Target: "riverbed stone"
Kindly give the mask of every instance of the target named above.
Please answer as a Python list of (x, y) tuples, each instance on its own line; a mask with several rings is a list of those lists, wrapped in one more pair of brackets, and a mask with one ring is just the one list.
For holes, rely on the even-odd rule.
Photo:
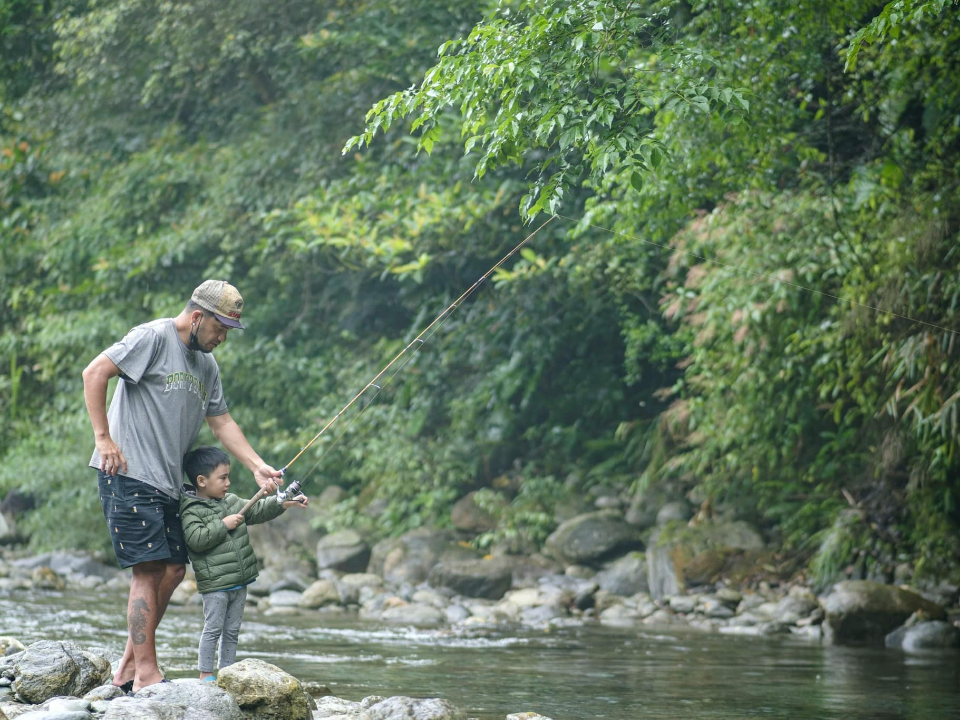
[(16, 679), (13, 686), (18, 696), (26, 702), (36, 704), (57, 696), (80, 696), (107, 681), (111, 674), (111, 664), (106, 658), (86, 651), (74, 642), (42, 640), (29, 645), (20, 657), (14, 669)]
[[(473, 534), (477, 534), (489, 531), (496, 527), (496, 518), (478, 505), (475, 499), (476, 492), (470, 492), (455, 503), (451, 509), (451, 522), (454, 528), (462, 532)], [(508, 502), (501, 496), (496, 496), (495, 503), (500, 506), (505, 506)]]
[(467, 714), (447, 700), (436, 698), (421, 699), (401, 696), (395, 696), (380, 701), (359, 713), (356, 720), (467, 720)]
[(438, 562), (429, 573), (428, 581), (431, 585), (449, 588), (458, 594), (473, 598), (500, 599), (510, 589), (512, 581), (512, 571), (509, 564), (495, 558), (489, 559)]
[(646, 557), (643, 552), (632, 552), (608, 564), (594, 578), (601, 590), (620, 596), (630, 596), (640, 592), (649, 592), (649, 587)]
[(77, 552), (55, 551), (14, 561), (13, 565), (17, 567), (32, 570), (42, 567), (48, 567), (58, 574), (71, 581), (80, 577), (95, 577), (106, 581), (124, 574), (114, 566), (108, 565), (95, 560), (87, 554)]
[(267, 720), (308, 720), (312, 715), (301, 683), (293, 676), (276, 666), (258, 659), (248, 658), (220, 670), (216, 684), (225, 689), (235, 698), (245, 717)]
[(551, 720), (553, 719), (535, 712), (522, 712), (516, 713), (509, 714), (506, 718), (506, 720)]
[(885, 639), (885, 647), (902, 649), (907, 652), (914, 652), (960, 648), (960, 629), (948, 622), (942, 621), (926, 621), (909, 626), (905, 625), (898, 628), (887, 635)]
[(834, 585), (831, 591), (821, 602), (826, 614), (824, 629), (826, 641), (838, 644), (863, 643), (882, 644), (886, 635), (902, 624), (915, 612), (921, 610), (930, 620), (943, 620), (947, 615), (942, 607), (909, 590), (872, 581), (844, 581)]
[(579, 564), (592, 565), (597, 564), (624, 551), (636, 549), (642, 546), (637, 528), (627, 523), (619, 512), (607, 510), (580, 515), (564, 522), (546, 539), (545, 550), (556, 559), (567, 564)]
[(363, 572), (367, 567), (371, 554), (371, 548), (359, 533), (349, 529), (336, 532), (323, 537), (317, 542), (316, 557), (318, 570), (331, 569), (348, 573)]
[(426, 580), (431, 569), (437, 562), (479, 558), (479, 554), (471, 549), (458, 544), (454, 533), (446, 530), (436, 530), (428, 528), (418, 528), (396, 538), (383, 540), (373, 547), (366, 572), (381, 576), (388, 582), (397, 584), (405, 582), (417, 584)]
[(321, 579), (316, 581), (304, 590), (300, 598), (297, 602), (298, 607), (311, 609), (315, 609), (330, 605), (336, 605), (340, 603), (341, 596), (336, 582), (328, 579)]
[(124, 691), (110, 682), (108, 682), (97, 687), (89, 691), (83, 696), (83, 700), (92, 703), (100, 701), (108, 701), (125, 695)]
[(0, 657), (11, 655), (24, 651), (26, 647), (17, 639), (10, 636), (0, 636)]
[(445, 615), (441, 610), (429, 605), (417, 603), (405, 603), (386, 608), (380, 616), (383, 620), (391, 622), (415, 625), (438, 625), (443, 623)]

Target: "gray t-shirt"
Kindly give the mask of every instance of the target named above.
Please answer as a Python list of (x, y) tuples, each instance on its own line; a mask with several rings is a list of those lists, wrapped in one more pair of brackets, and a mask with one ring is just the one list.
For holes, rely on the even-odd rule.
[[(222, 415), (229, 410), (224, 399), (218, 366), (212, 355), (187, 349), (177, 333), (174, 320), (166, 317), (135, 327), (121, 340), (103, 352), (122, 372), (107, 414), (110, 433), (127, 460), (127, 476), (143, 482), (174, 498), (179, 498), (182, 482), (182, 458), (195, 441), (206, 416)], [(100, 454), (95, 450), (89, 466), (100, 469)]]

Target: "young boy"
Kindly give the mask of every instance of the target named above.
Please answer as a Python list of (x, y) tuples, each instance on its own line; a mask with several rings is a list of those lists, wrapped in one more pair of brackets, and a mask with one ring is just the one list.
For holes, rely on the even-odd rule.
[(198, 590), (203, 598), (204, 626), (199, 646), (199, 680), (214, 681), (214, 657), (219, 640), (219, 669), (234, 663), (248, 585), (258, 577), (257, 560), (249, 540), (246, 525), (266, 522), (276, 517), (290, 506), (307, 506), (306, 496), (280, 504), (271, 496), (263, 497), (243, 515), (238, 513), (247, 501), (227, 492), (230, 486), (230, 460), (226, 453), (214, 447), (200, 447), (184, 455), (183, 468), (191, 484), (184, 485), (180, 501), (180, 514), (189, 557), (195, 571)]

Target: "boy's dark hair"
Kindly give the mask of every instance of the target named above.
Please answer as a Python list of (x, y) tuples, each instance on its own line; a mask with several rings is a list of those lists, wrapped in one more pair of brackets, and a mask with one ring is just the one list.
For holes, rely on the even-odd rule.
[(183, 469), (189, 481), (193, 486), (197, 488), (197, 477), (201, 475), (208, 476), (221, 464), (230, 465), (230, 458), (226, 453), (218, 448), (207, 446), (201, 446), (187, 453), (183, 459)]

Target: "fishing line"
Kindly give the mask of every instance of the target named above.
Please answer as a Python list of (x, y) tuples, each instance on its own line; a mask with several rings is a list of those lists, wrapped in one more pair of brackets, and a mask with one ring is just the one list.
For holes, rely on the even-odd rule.
[[(860, 302), (848, 299), (807, 286), (765, 274), (739, 266), (712, 259), (666, 245), (643, 239), (630, 234), (610, 229), (590, 222), (585, 222), (587, 226), (639, 242), (675, 252), (684, 254), (694, 258), (743, 273), (748, 273), (775, 283), (780, 283), (846, 303), (871, 310), (879, 314), (883, 314), (923, 325), (956, 335), (960, 335), (959, 331), (890, 311), (885, 310)], [(580, 224), (580, 220), (558, 213), (553, 215)]]
[[(409, 350), (414, 347), (418, 350), (425, 342), (425, 336), (430, 337), (463, 301), (473, 294), (477, 288), (530, 240), (558, 216), (553, 214), (505, 255), (441, 313), (409, 343), (328, 422), (280, 471), (281, 477), (352, 405), (372, 387), (376, 386), (377, 390), (370, 399), (371, 402), (408, 362), (414, 356), (415, 352), (383, 383), (378, 384), (378, 380)], [(281, 502), (289, 497), (294, 497), (300, 493), (301, 481), (293, 481), (286, 491), (277, 490), (277, 501)], [(369, 404), (367, 402), (333, 442), (327, 452), (334, 446)], [(325, 451), (317, 462), (326, 454)]]

